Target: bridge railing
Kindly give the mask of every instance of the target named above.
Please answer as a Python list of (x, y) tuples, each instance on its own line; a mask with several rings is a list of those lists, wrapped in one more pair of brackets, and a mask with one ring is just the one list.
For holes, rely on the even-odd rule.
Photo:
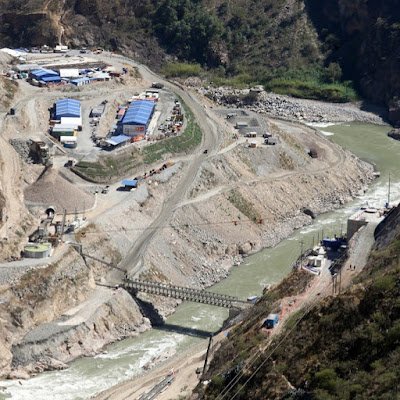
[(241, 300), (236, 297), (192, 288), (147, 281), (137, 280), (130, 280), (126, 279), (121, 286), (130, 289), (147, 293), (152, 294), (175, 298), (183, 300), (213, 305), (228, 308), (243, 308), (244, 304), (249, 305), (246, 301)]

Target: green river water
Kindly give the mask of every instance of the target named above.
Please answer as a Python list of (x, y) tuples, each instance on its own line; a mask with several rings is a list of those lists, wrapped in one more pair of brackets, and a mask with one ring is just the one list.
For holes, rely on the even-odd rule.
[[(341, 228), (345, 229), (346, 218), (367, 201), (372, 205), (383, 206), (387, 200), (387, 188), (388, 176), (390, 171), (392, 185), (391, 196), (393, 201), (400, 200), (400, 170), (399, 165), (400, 143), (385, 136), (390, 128), (368, 124), (352, 123), (322, 127), (318, 128), (333, 141), (350, 150), (361, 158), (375, 164), (381, 176), (364, 195), (339, 210), (325, 214), (317, 218), (313, 224), (297, 231), (290, 237), (274, 248), (264, 250), (247, 258), (241, 266), (233, 268), (229, 277), (212, 288), (213, 291), (245, 298), (250, 295), (259, 295), (266, 284), (279, 282), (288, 272), (292, 263), (300, 254), (300, 239), (310, 246), (323, 231), (325, 235), (340, 233)], [(143, 366), (153, 358), (181, 351), (195, 345), (201, 341), (208, 340), (171, 331), (152, 330), (141, 335), (137, 338), (127, 340), (108, 346), (107, 353), (91, 358), (86, 358), (73, 362), (68, 370), (44, 373), (21, 384), (17, 382), (0, 382), (0, 386), (6, 386), (13, 399), (20, 400), (24, 399), (39, 400), (70, 400), (85, 399), (98, 392), (140, 373)], [(228, 310), (192, 303), (183, 303), (167, 321), (168, 324), (206, 331), (217, 331), (228, 314)]]

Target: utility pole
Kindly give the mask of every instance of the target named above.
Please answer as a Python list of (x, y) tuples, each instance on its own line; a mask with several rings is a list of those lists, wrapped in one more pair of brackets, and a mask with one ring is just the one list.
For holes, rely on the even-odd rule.
[(303, 260), (304, 246), (304, 242), (302, 239), (300, 242), (300, 263), (299, 267), (303, 266), (302, 265)]
[(59, 237), (60, 241), (61, 242), (63, 238), (65, 226), (66, 218), (66, 209), (64, 209), (63, 217), (62, 222), (61, 229)]
[(213, 337), (212, 333), (210, 336), (207, 350), (204, 364), (202, 374), (203, 375), (205, 374), (208, 360), (209, 354), (209, 353), (211, 346)]

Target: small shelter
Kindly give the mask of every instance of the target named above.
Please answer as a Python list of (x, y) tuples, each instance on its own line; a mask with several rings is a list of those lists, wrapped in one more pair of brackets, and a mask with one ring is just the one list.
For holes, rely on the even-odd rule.
[(262, 326), (268, 329), (272, 329), (278, 325), (279, 321), (279, 316), (278, 314), (274, 314), (270, 313), (264, 321)]
[(136, 179), (126, 179), (121, 182), (125, 190), (130, 190), (136, 188), (137, 188), (138, 182)]

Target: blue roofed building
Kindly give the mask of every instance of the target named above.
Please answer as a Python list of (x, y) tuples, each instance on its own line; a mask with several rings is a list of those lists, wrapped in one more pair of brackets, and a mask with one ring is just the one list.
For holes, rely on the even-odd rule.
[(124, 135), (119, 135), (117, 136), (113, 136), (105, 141), (107, 144), (113, 147), (119, 146), (127, 143), (130, 142), (131, 138), (130, 136)]
[(41, 69), (36, 69), (31, 71), (29, 75), (31, 79), (34, 79), (38, 81), (46, 84), (51, 83), (57, 83), (61, 82), (61, 78), (59, 74), (55, 71), (49, 69), (39, 68)]
[(81, 118), (81, 106), (80, 101), (73, 99), (64, 99), (57, 101), (55, 104), (55, 119), (57, 120), (61, 120), (61, 118)]
[(119, 124), (122, 128), (122, 133), (125, 135), (133, 136), (146, 134), (147, 129), (154, 113), (155, 108), (155, 104), (153, 101), (145, 100), (137, 100), (132, 102), (131, 102), (124, 116)]

